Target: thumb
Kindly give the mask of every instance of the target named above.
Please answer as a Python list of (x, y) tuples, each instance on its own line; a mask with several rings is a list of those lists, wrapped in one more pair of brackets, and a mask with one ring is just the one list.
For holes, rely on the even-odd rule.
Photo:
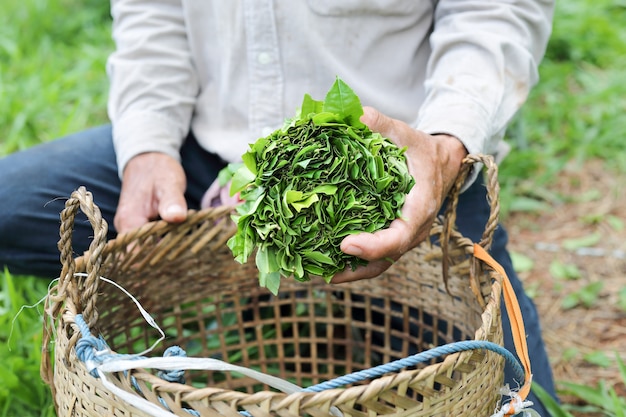
[(157, 190), (158, 202), (158, 212), (161, 219), (171, 223), (176, 223), (184, 221), (187, 216), (187, 204), (184, 196), (185, 186), (185, 181), (177, 178), (171, 178), (171, 180), (160, 183)]
[(187, 216), (187, 211), (186, 202), (182, 201), (182, 202), (177, 199), (172, 199), (167, 201), (162, 201), (159, 205), (159, 214), (162, 219), (170, 223), (177, 223), (181, 222), (185, 220)]
[(373, 131), (381, 134), (384, 136), (388, 136), (393, 131), (394, 127), (394, 122), (391, 118), (380, 112), (373, 107), (365, 106), (363, 109), (363, 114), (360, 119), (362, 123), (368, 126), (369, 129)]
[(414, 139), (417, 131), (405, 123), (390, 117), (380, 112), (374, 108), (367, 106), (363, 108), (364, 112), (360, 119), (368, 128), (374, 132), (376, 132), (389, 139), (399, 147), (409, 147), (414, 144)]

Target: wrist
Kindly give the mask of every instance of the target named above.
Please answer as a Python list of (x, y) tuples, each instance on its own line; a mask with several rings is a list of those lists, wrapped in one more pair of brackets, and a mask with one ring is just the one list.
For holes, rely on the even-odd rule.
[(450, 164), (459, 166), (463, 160), (468, 154), (468, 150), (461, 141), (455, 136), (447, 134), (433, 134), (432, 136), (437, 139), (438, 142), (444, 151), (444, 156), (447, 156), (447, 160)]
[(444, 174), (444, 179), (446, 183), (446, 189), (448, 189), (455, 181), (461, 169), (463, 159), (468, 155), (468, 150), (458, 138), (452, 135), (446, 134), (434, 134), (432, 138), (436, 139), (439, 150), (439, 154), (445, 171)]

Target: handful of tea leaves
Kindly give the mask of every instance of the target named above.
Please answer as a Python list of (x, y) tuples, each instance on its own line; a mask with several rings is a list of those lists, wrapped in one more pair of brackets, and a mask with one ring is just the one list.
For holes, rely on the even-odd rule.
[(307, 94), (295, 118), (286, 120), (284, 126), (266, 137), (258, 139), (242, 157), (243, 163), (227, 167), (220, 175), (226, 182), (231, 175), (231, 196), (239, 192), (244, 203), (237, 207), (237, 214), (233, 218), (237, 224), (237, 232), (227, 243), (238, 262), (245, 263), (256, 247), (256, 260), (260, 284), (276, 294), (279, 288), (281, 276), (294, 278), (301, 281), (309, 280), (311, 275), (323, 277), (327, 282), (337, 273), (348, 267), (355, 268), (368, 262), (357, 257), (343, 253), (340, 249), (340, 243), (345, 236), (362, 232), (374, 232), (386, 227), (399, 216), (406, 196), (414, 184), (414, 180), (409, 173), (404, 152), (389, 140), (372, 131), (359, 120), (363, 112), (359, 97), (342, 81), (338, 78), (322, 102), (314, 100)]

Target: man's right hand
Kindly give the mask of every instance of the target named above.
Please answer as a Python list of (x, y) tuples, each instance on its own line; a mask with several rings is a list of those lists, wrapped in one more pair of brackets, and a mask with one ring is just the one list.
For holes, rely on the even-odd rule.
[(163, 153), (151, 152), (137, 155), (130, 160), (124, 169), (123, 174), (121, 192), (114, 223), (117, 233), (125, 233), (150, 221), (160, 218), (168, 222), (176, 223), (184, 221), (187, 215), (187, 205), (184, 195), (186, 187), (186, 179), (184, 171), (180, 163), (173, 158)]

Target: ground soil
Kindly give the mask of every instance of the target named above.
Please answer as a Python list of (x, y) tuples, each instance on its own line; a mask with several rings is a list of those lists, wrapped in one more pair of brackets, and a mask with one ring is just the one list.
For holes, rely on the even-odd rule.
[[(530, 270), (519, 273), (528, 291), (533, 297), (541, 316), (544, 337), (557, 381), (569, 381), (595, 387), (601, 379), (613, 386), (621, 396), (626, 396), (626, 386), (621, 378), (614, 358), (616, 353), (626, 362), (626, 274), (626, 175), (609, 172), (601, 162), (591, 161), (582, 166), (570, 167), (548, 188), (549, 194), (555, 196), (548, 209), (530, 213), (512, 213), (503, 220), (510, 233), (510, 251), (527, 256), (532, 261)], [(591, 297), (591, 306), (578, 305), (572, 308), (564, 308), (571, 294), (580, 294), (583, 288), (594, 282), (602, 282), (602, 288), (597, 297)], [(574, 265), (581, 276), (576, 279), (567, 279), (549, 271), (552, 264)], [(591, 358), (602, 351), (613, 361), (607, 366), (596, 365)], [(567, 245), (574, 239), (587, 238), (599, 233), (600, 239), (590, 239), (588, 245)], [(576, 398), (562, 394), (563, 403), (576, 403)]]

